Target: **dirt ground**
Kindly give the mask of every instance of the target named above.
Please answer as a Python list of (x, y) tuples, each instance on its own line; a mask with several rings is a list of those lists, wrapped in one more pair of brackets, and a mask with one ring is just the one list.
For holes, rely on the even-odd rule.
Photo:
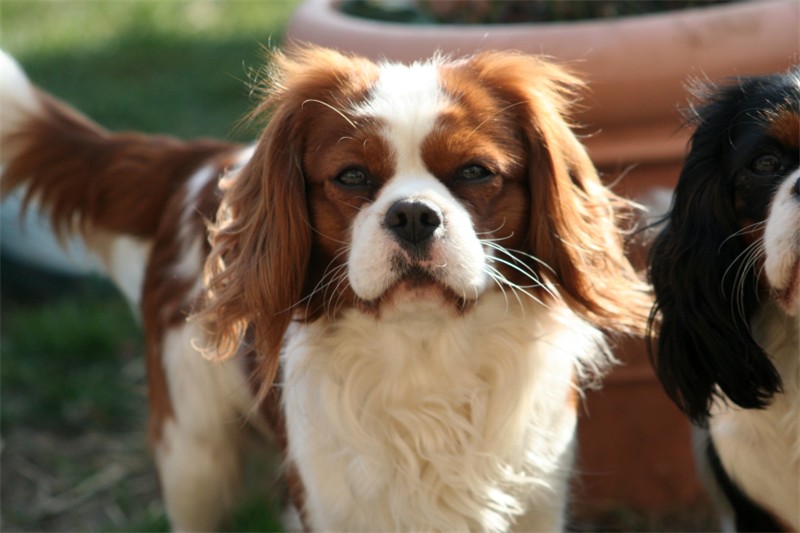
[[(145, 447), (144, 432), (132, 432), (125, 435), (91, 432), (83, 435), (58, 437), (45, 431), (18, 430), (3, 440), (1, 489), (3, 502), (1, 531), (166, 531), (167, 526), (153, 465)], [(578, 532), (603, 531), (717, 531), (716, 518), (707, 506), (676, 511), (661, 515), (647, 515), (624, 508), (611, 510), (603, 516), (577, 518), (569, 529)]]
[(102, 531), (110, 529), (126, 530), (134, 523), (155, 525), (163, 511), (158, 495), (158, 483), (144, 444), (144, 434), (132, 433), (124, 436), (93, 431), (82, 435), (57, 437), (48, 432), (22, 429), (4, 437), (2, 444), (2, 472), (0, 486), (3, 496), (2, 531)]

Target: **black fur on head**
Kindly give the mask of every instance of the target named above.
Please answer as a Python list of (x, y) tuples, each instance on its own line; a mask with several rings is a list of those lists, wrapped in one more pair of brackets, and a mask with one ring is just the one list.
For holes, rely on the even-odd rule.
[(744, 408), (763, 408), (781, 388), (780, 378), (773, 364), (751, 336), (750, 319), (760, 304), (762, 289), (759, 285), (757, 261), (752, 261), (772, 197), (779, 182), (775, 177), (765, 178), (756, 163), (766, 150), (778, 151), (786, 161), (784, 168), (797, 167), (798, 148), (775, 138), (772, 132), (775, 121), (790, 116), (797, 117), (800, 104), (800, 68), (788, 73), (762, 77), (743, 78), (725, 87), (706, 89), (701, 106), (692, 109), (695, 132), (674, 194), (672, 209), (666, 220), (667, 224), (656, 239), (650, 254), (649, 275), (657, 298), (650, 319), (650, 353), (656, 372), (668, 394), (693, 421), (702, 423), (708, 415), (713, 397), (721, 392), (735, 404)]

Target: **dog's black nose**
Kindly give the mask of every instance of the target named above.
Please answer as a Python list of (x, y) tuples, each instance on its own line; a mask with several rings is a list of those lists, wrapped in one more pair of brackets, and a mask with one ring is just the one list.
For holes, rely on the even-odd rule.
[(800, 198), (800, 177), (798, 177), (791, 191), (794, 196), (798, 198)]
[(434, 233), (443, 223), (443, 216), (441, 210), (433, 203), (417, 199), (401, 200), (394, 203), (388, 210), (385, 216), (384, 223), (386, 227), (398, 240), (403, 245), (419, 249), (424, 247)]

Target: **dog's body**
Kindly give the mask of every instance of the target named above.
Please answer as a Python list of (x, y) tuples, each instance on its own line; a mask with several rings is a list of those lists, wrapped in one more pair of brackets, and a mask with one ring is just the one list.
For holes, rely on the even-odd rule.
[(655, 366), (668, 392), (696, 423), (707, 426), (710, 439), (705, 452), (737, 529), (748, 531), (768, 531), (780, 526), (800, 530), (800, 71), (744, 80), (713, 92), (699, 110), (691, 150), (680, 178), (667, 227), (656, 240), (651, 257), (651, 275), (662, 320)]
[(572, 77), (540, 59), (493, 52), (458, 61), (435, 60), (410, 66), (374, 63), (315, 48), (288, 55), (275, 54), (268, 95), (256, 113), (272, 115), (258, 145), (249, 148), (208, 141), (185, 144), (162, 138), (109, 134), (33, 88), (8, 57), (3, 66), (3, 189), (23, 186), (62, 230), (81, 229), (125, 294), (141, 311), (147, 344), (151, 438), (170, 518), (177, 529), (214, 528), (236, 502), (245, 438), (250, 426), (274, 435), (283, 449), (291, 499), (305, 527), (332, 530), (428, 529), (555, 530), (563, 528), (580, 386), (601, 375), (609, 360), (603, 332), (640, 332), (649, 302), (622, 251), (615, 213), (616, 198), (600, 183), (588, 157), (564, 121)]

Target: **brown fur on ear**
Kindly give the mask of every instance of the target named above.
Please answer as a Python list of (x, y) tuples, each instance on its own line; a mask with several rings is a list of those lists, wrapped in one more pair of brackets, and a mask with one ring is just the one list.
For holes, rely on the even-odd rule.
[(212, 250), (206, 262), (206, 295), (196, 316), (206, 331), (209, 341), (203, 350), (211, 358), (227, 358), (241, 351), (242, 344), (252, 339), (252, 343), (242, 348), (256, 352), (260, 361), (258, 372), (262, 394), (266, 393), (276, 377), (282, 340), (290, 323), (305, 306), (296, 306), (304, 297), (309, 260), (314, 236), (310, 225), (302, 163), (309, 117), (303, 107), (308, 101), (323, 102), (341, 87), (363, 80), (365, 70), (358, 60), (328, 50), (307, 47), (285, 54), (276, 51), (269, 59), (269, 71), (262, 87), (264, 98), (252, 115), (253, 119), (269, 118), (269, 122), (259, 140), (252, 158), (242, 170), (221, 182), (223, 197), (216, 219), (209, 227)]
[(518, 114), (529, 151), (528, 171), (531, 194), (531, 220), (528, 238), (528, 251), (551, 267), (555, 273), (540, 269), (542, 275), (552, 277), (561, 294), (577, 313), (604, 330), (641, 335), (645, 332), (651, 301), (647, 286), (639, 278), (625, 255), (621, 229), (622, 213), (633, 206), (603, 185), (585, 149), (571, 129), (568, 120), (569, 108), (574, 105), (576, 89), (582, 88), (582, 82), (563, 68), (539, 58), (514, 54), (490, 52), (478, 55), (472, 61), (480, 76), (498, 90), (509, 101), (509, 109)]

